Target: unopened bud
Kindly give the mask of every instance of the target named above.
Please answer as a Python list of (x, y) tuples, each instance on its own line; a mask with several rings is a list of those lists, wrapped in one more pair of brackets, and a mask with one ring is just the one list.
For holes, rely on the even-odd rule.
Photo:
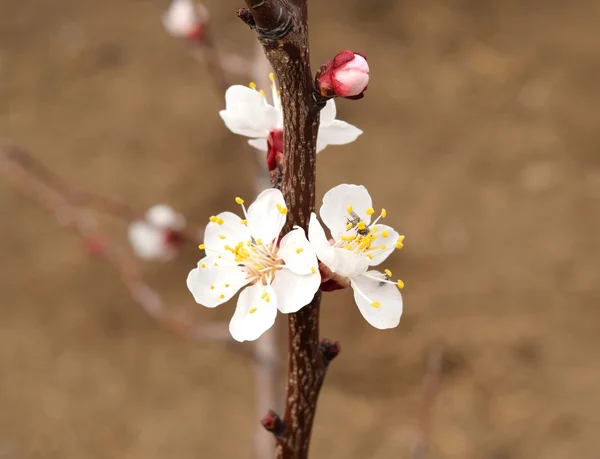
[(202, 4), (195, 5), (191, 0), (173, 0), (169, 8), (164, 14), (162, 19), (163, 25), (169, 34), (177, 38), (183, 38), (190, 41), (200, 41), (204, 38), (206, 25), (209, 19), (208, 9)]
[(359, 99), (364, 97), (364, 92), (367, 88), (369, 80), (369, 67), (365, 56), (349, 50), (345, 50), (336, 55), (333, 59), (321, 66), (316, 76), (316, 85), (322, 96), (329, 98), (338, 96), (350, 99)]

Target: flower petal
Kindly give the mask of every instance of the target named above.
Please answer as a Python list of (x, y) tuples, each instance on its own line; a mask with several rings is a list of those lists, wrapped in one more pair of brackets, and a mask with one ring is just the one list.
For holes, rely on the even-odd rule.
[(307, 239), (303, 229), (298, 228), (291, 231), (282, 238), (279, 251), (278, 256), (283, 259), (288, 269), (297, 274), (303, 275), (318, 272), (318, 264), (316, 255), (313, 248)]
[(247, 283), (247, 276), (244, 270), (238, 266), (214, 266), (218, 259), (213, 256), (208, 256), (199, 261), (197, 268), (192, 269), (189, 274), (187, 280), (187, 286), (194, 297), (196, 302), (206, 307), (213, 308), (231, 299), (237, 292), (241, 288)]
[(393, 283), (382, 282), (387, 279), (385, 275), (376, 271), (369, 271), (367, 274), (351, 279), (351, 285), (354, 291), (354, 298), (361, 313), (368, 323), (374, 327), (380, 329), (387, 329), (396, 327), (399, 324), (403, 309), (402, 297), (400, 291)]
[(261, 151), (268, 151), (268, 146), (266, 138), (259, 138), (255, 139), (252, 139), (248, 140), (248, 144), (249, 144), (253, 147)]
[[(369, 260), (369, 263), (372, 267), (378, 265), (387, 259), (387, 258), (395, 249), (396, 243), (399, 237), (399, 233), (395, 231), (392, 227), (378, 223), (374, 226), (378, 229), (376, 233), (377, 237), (373, 242), (371, 250), (367, 250), (366, 253), (371, 254), (373, 258)], [(385, 249), (381, 248), (385, 245)]]
[(173, 210), (170, 206), (162, 204), (152, 206), (146, 213), (145, 216), (149, 223), (157, 228), (164, 229), (172, 229), (177, 230), (182, 229), (185, 225), (185, 218)]
[(311, 302), (321, 283), (321, 276), (317, 269), (314, 274), (299, 275), (285, 268), (276, 273), (272, 286), (277, 295), (277, 307), (283, 313), (292, 313), (296, 312)]
[(260, 239), (265, 244), (273, 242), (279, 235), (286, 221), (286, 214), (281, 212), (286, 212), (286, 205), (281, 191), (274, 189), (267, 189), (260, 194), (247, 210), (248, 227), (252, 236), (257, 240)]
[(367, 209), (372, 208), (372, 201), (368, 192), (364, 186), (341, 184), (328, 191), (324, 196), (323, 200), (323, 204), (320, 209), (320, 215), (323, 221), (330, 230), (333, 238), (338, 239), (341, 234), (346, 230), (345, 228), (352, 216), (347, 212), (350, 205), (353, 212), (357, 215), (368, 225), (371, 220), (371, 216), (367, 214)]
[(158, 259), (167, 261), (175, 257), (177, 251), (166, 244), (163, 232), (151, 226), (147, 223), (143, 221), (135, 221), (128, 226), (128, 237), (131, 245), (136, 255), (141, 258), (147, 260)]
[(329, 99), (326, 104), (324, 108), (320, 111), (320, 126), (324, 127), (332, 124), (336, 117), (336, 107), (334, 99)]
[(235, 312), (228, 327), (233, 338), (239, 342), (256, 340), (259, 337), (274, 324), (277, 313), (277, 297), (274, 289), (269, 285), (264, 285), (260, 282), (243, 290), (239, 297)]
[(366, 256), (342, 248), (330, 247), (330, 249), (319, 255), (320, 260), (333, 272), (341, 276), (350, 278), (351, 277), (359, 276), (367, 271), (369, 264), (369, 260)]
[(321, 151), (328, 145), (342, 145), (350, 143), (356, 140), (363, 132), (363, 131), (346, 122), (338, 120), (334, 120), (328, 125), (321, 125), (319, 129), (317, 141), (317, 152)]
[(319, 258), (321, 258), (321, 253), (331, 248), (331, 245), (325, 234), (324, 230), (321, 224), (318, 220), (316, 214), (313, 212), (310, 217), (308, 233), (308, 238), (314, 250)]
[(255, 138), (260, 137), (266, 138), (268, 134), (272, 129), (276, 128), (279, 120), (279, 113), (274, 107), (267, 103), (265, 98), (258, 92), (245, 86), (237, 85), (229, 87), (225, 94), (226, 104), (226, 109), (221, 111), (220, 114), (226, 125), (231, 131), (237, 134)]
[(224, 247), (235, 248), (240, 242), (245, 245), (251, 240), (251, 235), (249, 230), (240, 217), (230, 212), (222, 212), (216, 216), (217, 222), (210, 221), (207, 225), (205, 230), (204, 243), (207, 255), (220, 255), (223, 259), (231, 261), (235, 259), (234, 253)]

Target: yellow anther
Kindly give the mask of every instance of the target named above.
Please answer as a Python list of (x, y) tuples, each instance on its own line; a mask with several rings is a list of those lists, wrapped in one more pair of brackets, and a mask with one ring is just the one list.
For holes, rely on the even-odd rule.
[(380, 246), (378, 247), (382, 250), (385, 250), (387, 247), (387, 245), (383, 244)]
[(386, 238), (390, 235), (389, 234), (386, 230), (383, 230), (381, 236), (382, 234), (382, 237)]
[(387, 212), (385, 208), (382, 208), (381, 213), (381, 217), (384, 218), (387, 216)]
[(241, 224), (246, 225), (248, 224), (247, 220), (244, 219), (244, 220), (239, 221), (241, 222)]
[(371, 227), (371, 232), (374, 233), (378, 232), (379, 231), (379, 227), (375, 226), (372, 229)]
[(249, 314), (251, 314), (255, 313), (258, 309), (255, 307), (254, 307), (249, 310)]
[(257, 246), (261, 246), (263, 243), (261, 239), (259, 238), (260, 239), (256, 239), (256, 244)]
[(268, 296), (268, 293), (267, 292), (263, 292), (262, 296), (261, 294), (261, 299), (265, 300), (264, 299)]
[(387, 277), (390, 278), (392, 277), (392, 273), (391, 270), (387, 269), (384, 270), (384, 271)]
[(262, 90), (259, 90), (259, 94), (263, 97), (265, 97), (265, 93), (264, 90), (260, 89)]
[(353, 209), (353, 208), (350, 204), (347, 208), (347, 213), (350, 213), (348, 214), (352, 213)]
[(210, 290), (214, 290), (215, 288), (214, 284), (213, 286), (212, 284), (210, 287)]
[(305, 250), (302, 248), (297, 248), (296, 251), (297, 254), (299, 254), (303, 252)]
[(282, 204), (277, 203), (276, 206), (278, 210), (282, 215), (286, 215), (288, 210), (287, 207), (280, 205)]
[(375, 308), (379, 308), (381, 307), (381, 303), (377, 301), (373, 301), (371, 304), (371, 306)]
[(406, 236), (400, 235), (395, 245), (396, 249), (401, 249), (403, 246), (403, 241), (405, 237)]
[(366, 254), (367, 257), (372, 260), (373, 259), (373, 255), (371, 254)]
[(271, 296), (267, 295), (264, 300), (264, 301), (268, 303), (269, 301), (270, 303), (270, 297)]
[(359, 221), (357, 225), (357, 228), (362, 231), (363, 230), (366, 228), (366, 224), (362, 221)]
[(224, 222), (224, 220), (223, 219), (218, 217), (216, 221), (216, 222), (218, 225), (222, 225)]
[(339, 238), (343, 241), (350, 242), (356, 239), (357, 236), (355, 235), (350, 235), (346, 236), (342, 236)]
[(349, 251), (352, 251), (352, 246), (350, 244), (346, 244), (342, 247), (345, 247), (343, 248)]
[(255, 82), (251, 82), (250, 81), (249, 86), (251, 89), (256, 89), (257, 86)]
[(311, 273), (314, 274), (316, 273), (316, 271), (315, 267), (311, 267)]
[(217, 236), (219, 237), (219, 238), (223, 240), (226, 239), (226, 236), (221, 234)]
[(214, 266), (217, 267), (218, 267), (218, 265), (215, 261)]
[(225, 288), (228, 288), (230, 285), (231, 284), (225, 284)]
[(200, 250), (205, 250), (206, 247), (205, 244), (201, 244), (198, 246)]
[(236, 203), (240, 205), (244, 204), (245, 201), (241, 198), (240, 197), (236, 197), (235, 200)]
[(270, 72), (269, 74), (269, 78), (271, 82), (274, 82), (275, 81), (275, 77), (273, 72)]
[(352, 223), (348, 223), (346, 226), (346, 230), (350, 230), (353, 226), (353, 224)]
[(206, 268), (206, 265), (204, 264), (201, 265), (202, 268)]
[(216, 216), (212, 216), (209, 218), (210, 222), (214, 222), (213, 223), (217, 222), (217, 218)]
[(405, 284), (404, 283), (402, 280), (398, 280), (397, 283), (398, 288), (403, 289)]
[(366, 210), (366, 214), (369, 215), (373, 215), (375, 212), (376, 211), (372, 208), (367, 208)]
[(219, 298), (222, 299), (226, 298), (225, 297), (224, 293), (223, 295), (222, 293)]

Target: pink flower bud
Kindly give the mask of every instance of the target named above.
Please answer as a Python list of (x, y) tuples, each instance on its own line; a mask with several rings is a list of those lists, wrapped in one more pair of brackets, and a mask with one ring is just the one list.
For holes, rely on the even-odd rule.
[(364, 97), (364, 92), (367, 88), (369, 80), (369, 67), (365, 56), (349, 50), (345, 50), (336, 55), (333, 60), (327, 62), (318, 70), (316, 78), (316, 85), (322, 95), (328, 98), (338, 96), (350, 99), (359, 99)]

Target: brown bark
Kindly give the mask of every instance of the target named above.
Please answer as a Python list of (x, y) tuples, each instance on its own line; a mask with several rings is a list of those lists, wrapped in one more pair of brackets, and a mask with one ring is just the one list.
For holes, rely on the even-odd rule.
[[(245, 0), (248, 8), (238, 12), (239, 16), (255, 30), (275, 73), (281, 94), (284, 117), (284, 161), (282, 191), (289, 209), (286, 230), (289, 231), (295, 224), (307, 229), (310, 216), (315, 207), (316, 145), (320, 109), (324, 105), (315, 94), (309, 54), (307, 17), (307, 0)], [(285, 413), (283, 417), (284, 431), (277, 436), (277, 457), (281, 459), (302, 459), (307, 458), (318, 396), (325, 374), (325, 362), (319, 346), (319, 311), (321, 296), (319, 291), (310, 304), (289, 317), (289, 347), (288, 382)]]

